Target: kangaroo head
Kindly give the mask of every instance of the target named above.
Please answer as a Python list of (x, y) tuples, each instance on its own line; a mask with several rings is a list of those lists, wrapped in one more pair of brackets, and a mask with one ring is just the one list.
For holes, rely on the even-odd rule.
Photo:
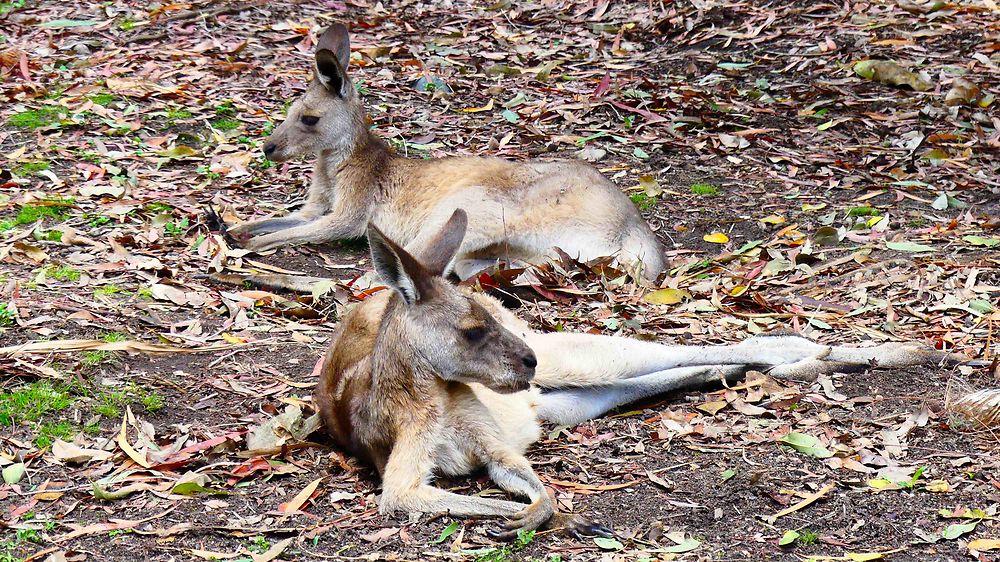
[(468, 219), (465, 211), (458, 209), (451, 217), (418, 260), (380, 232), (372, 223), (367, 228), (374, 266), (384, 282), (397, 292), (402, 302), (393, 312), (402, 343), (412, 349), (414, 360), (425, 364), (443, 380), (480, 383), (498, 392), (513, 392), (527, 389), (535, 371), (536, 356), (524, 341), (505, 328), (475, 299), (447, 281), (442, 274), (457, 252), (465, 234)]
[(350, 57), (350, 42), (347, 27), (338, 23), (330, 26), (319, 38), (315, 55), (314, 77), (303, 95), (289, 107), (286, 118), (273, 132), (264, 144), (264, 153), (268, 159), (279, 162), (307, 153), (317, 153), (327, 150), (347, 151), (355, 142), (359, 131), (365, 131), (365, 115), (358, 95), (346, 71)]

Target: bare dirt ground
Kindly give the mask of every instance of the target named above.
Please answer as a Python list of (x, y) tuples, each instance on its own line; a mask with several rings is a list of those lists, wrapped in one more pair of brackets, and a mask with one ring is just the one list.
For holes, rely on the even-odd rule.
[[(354, 36), (353, 76), (368, 105), (374, 129), (399, 151), (416, 158), (459, 154), (590, 159), (630, 195), (665, 242), (672, 269), (654, 291), (592, 264), (543, 266), (536, 286), (514, 287), (493, 278), (538, 328), (584, 330), (677, 343), (724, 343), (776, 328), (791, 328), (824, 342), (918, 341), (989, 361), (995, 358), (1000, 287), (1000, 103), (1000, 12), (994, 2), (539, 2), (64, 3), (0, 1), (0, 423), (0, 467), (0, 561), (51, 560), (767, 560), (998, 560), (1000, 481), (996, 434), (955, 417), (944, 406), (964, 388), (997, 387), (997, 368), (941, 367), (842, 375), (807, 384), (752, 375), (744, 385), (676, 394), (576, 427), (555, 427), (528, 455), (562, 506), (615, 528), (616, 539), (600, 541), (540, 533), (513, 544), (496, 544), (485, 535), (491, 522), (378, 515), (376, 478), (316, 436), (248, 454), (248, 433), (290, 406), (308, 407), (316, 363), (353, 291), (343, 284), (331, 295), (299, 297), (213, 281), (209, 273), (288, 270), (350, 280), (368, 267), (364, 244), (348, 242), (255, 255), (231, 248), (206, 228), (200, 211), (211, 202), (231, 221), (284, 212), (298, 203), (311, 174), (309, 161), (274, 165), (260, 157), (260, 143), (309, 79), (314, 34), (332, 21), (347, 22)], [(888, 60), (924, 76), (897, 74), (923, 91), (863, 77), (853, 69), (862, 60)], [(482, 477), (439, 483), (463, 493), (500, 494)]]

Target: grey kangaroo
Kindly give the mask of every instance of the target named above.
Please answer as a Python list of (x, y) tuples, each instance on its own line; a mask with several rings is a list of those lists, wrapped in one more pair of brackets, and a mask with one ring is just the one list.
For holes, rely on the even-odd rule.
[(261, 251), (285, 246), (364, 236), (369, 221), (416, 256), (425, 251), (432, 237), (458, 207), (465, 209), (471, 219), (468, 233), (446, 270), (464, 278), (499, 259), (535, 263), (551, 258), (554, 246), (582, 261), (615, 254), (624, 265), (641, 265), (643, 278), (654, 280), (665, 268), (661, 244), (629, 199), (611, 182), (590, 165), (579, 161), (515, 162), (492, 158), (460, 157), (433, 159), (412, 159), (396, 156), (378, 136), (369, 131), (365, 110), (347, 72), (350, 55), (350, 43), (347, 28), (335, 23), (320, 36), (315, 55), (314, 79), (264, 145), (265, 156), (278, 163), (308, 152), (317, 156), (307, 200), (302, 208), (286, 216), (243, 222), (228, 231), (245, 248)]
[[(964, 358), (911, 343), (892, 343), (866, 348), (827, 346), (793, 335), (757, 336), (729, 346), (670, 346), (628, 338), (574, 333), (537, 333), (494, 298), (455, 286), (441, 276), (463, 246), (470, 217), (459, 209), (427, 240), (419, 259), (370, 223), (367, 228), (374, 268), (389, 287), (352, 309), (340, 322), (322, 366), (316, 401), (328, 432), (339, 445), (375, 467), (383, 479), (380, 510), (507, 518), (501, 537), (544, 526), (564, 528), (573, 533), (604, 534), (610, 530), (574, 515), (559, 513), (525, 456), (526, 448), (540, 437), (540, 422), (576, 425), (618, 406), (666, 392), (736, 378), (751, 368), (768, 370), (772, 376), (807, 378), (830, 372), (863, 369), (875, 363), (886, 368), (945, 362), (961, 362)], [(434, 474), (465, 475), (482, 466), (503, 490), (528, 499), (528, 503), (456, 494), (431, 485)]]

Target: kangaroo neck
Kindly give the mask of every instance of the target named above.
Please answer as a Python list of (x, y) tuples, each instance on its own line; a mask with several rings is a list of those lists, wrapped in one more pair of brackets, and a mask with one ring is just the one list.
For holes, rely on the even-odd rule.
[(389, 188), (390, 167), (396, 157), (388, 146), (380, 137), (362, 127), (348, 146), (327, 149), (320, 152), (313, 181), (321, 182), (325, 185), (335, 185), (340, 189), (352, 190), (357, 189), (376, 194), (384, 194)]

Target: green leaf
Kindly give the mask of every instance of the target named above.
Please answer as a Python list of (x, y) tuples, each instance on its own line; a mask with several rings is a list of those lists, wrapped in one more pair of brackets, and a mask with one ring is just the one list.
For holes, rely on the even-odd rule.
[(779, 442), (790, 446), (799, 452), (819, 458), (829, 458), (834, 454), (823, 447), (820, 443), (819, 439), (811, 435), (800, 433), (789, 433), (780, 439)]
[(16, 484), (22, 479), (26, 471), (26, 467), (24, 463), (14, 463), (2, 469), (2, 479), (7, 484)]
[(662, 552), (672, 553), (681, 553), (688, 552), (697, 548), (702, 542), (690, 537), (680, 543), (673, 546), (661, 548)]
[(894, 250), (908, 252), (934, 252), (936, 248), (927, 245), (911, 242), (907, 242), (886, 242), (886, 248)]
[(978, 312), (985, 314), (992, 312), (994, 310), (994, 306), (988, 301), (984, 299), (971, 299), (967, 304), (968, 307)]
[(764, 241), (759, 239), (746, 242), (746, 243), (733, 253), (736, 255), (741, 255), (748, 251), (757, 247), (761, 245)]
[(976, 528), (978, 521), (964, 524), (952, 524), (947, 526), (942, 533), (942, 537), (947, 540), (953, 540), (963, 535), (972, 531)]
[(932, 208), (939, 210), (944, 210), (948, 208), (948, 197), (946, 193), (941, 193), (931, 204)]
[(736, 473), (733, 469), (727, 469), (722, 473), (721, 477), (722, 481), (726, 481), (734, 477)]
[(189, 496), (201, 493), (218, 494), (225, 494), (225, 492), (211, 489), (206, 486), (210, 481), (209, 475), (193, 472), (189, 472), (182, 475), (173, 486), (170, 491), (174, 494), (187, 495)]
[(834, 120), (830, 120), (817, 126), (817, 131), (823, 131), (828, 129), (834, 126), (835, 125), (835, 121)]
[(82, 20), (58, 19), (38, 24), (41, 27), (52, 29), (83, 27), (91, 27), (100, 23), (94, 20)]
[(779, 541), (779, 546), (787, 546), (791, 544), (800, 537), (800, 533), (796, 531), (792, 530), (786, 530)]
[(649, 159), (649, 154), (645, 152), (642, 148), (636, 147), (633, 151), (633, 155), (637, 158), (644, 160)]
[(750, 67), (751, 63), (722, 62), (717, 65), (720, 69), (721, 68), (728, 70), (740, 70)]
[(817, 245), (822, 246), (835, 246), (839, 244), (840, 240), (839, 232), (837, 228), (830, 226), (822, 226), (815, 231), (813, 238)]
[(502, 115), (504, 119), (511, 123), (517, 123), (519, 119), (518, 115), (513, 111), (508, 109), (503, 111), (501, 115)]
[(963, 237), (963, 240), (973, 245), (991, 247), (995, 246), (1000, 245), (1000, 238), (988, 238), (980, 236), (974, 235), (967, 235)]
[(459, 521), (452, 521), (449, 525), (445, 527), (437, 539), (430, 541), (429, 544), (439, 544), (445, 541), (459, 529), (460, 525)]
[(198, 155), (198, 151), (191, 147), (186, 145), (177, 145), (169, 149), (157, 152), (157, 155), (171, 159), (181, 159), (192, 156)]
[(600, 537), (596, 537), (592, 539), (596, 545), (600, 548), (606, 550), (615, 550), (615, 551), (624, 549), (624, 545), (620, 542), (614, 538)]
[(807, 320), (809, 324), (817, 328), (825, 330), (833, 330), (832, 326), (825, 322), (817, 318), (811, 317)]

